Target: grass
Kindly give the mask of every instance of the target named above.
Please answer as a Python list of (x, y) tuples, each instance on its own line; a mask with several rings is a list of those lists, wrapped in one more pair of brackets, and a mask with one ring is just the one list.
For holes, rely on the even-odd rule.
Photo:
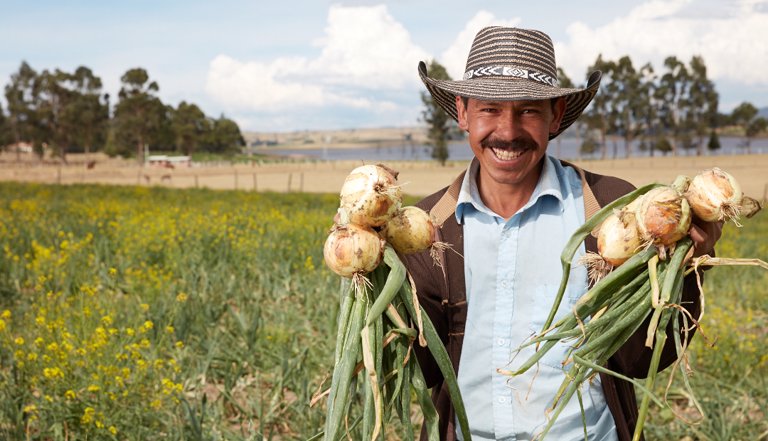
[[(310, 399), (329, 384), (333, 357), (339, 281), (322, 263), (322, 245), (338, 202), (337, 196), (184, 190), (87, 185), (64, 186), (4, 183), (0, 185), (0, 440), (124, 440), (304, 440), (324, 427), (324, 401), (310, 408)], [(702, 335), (696, 336), (691, 352), (694, 392), (707, 417), (696, 426), (679, 422), (671, 411), (654, 409), (646, 433), (649, 439), (758, 439), (768, 431), (764, 410), (768, 404), (766, 381), (768, 358), (765, 354), (768, 277), (754, 268), (715, 268), (707, 273), (707, 306)], [(762, 213), (739, 229), (729, 225), (718, 247), (719, 256), (768, 258), (768, 218)], [(694, 417), (691, 401), (676, 382), (669, 397), (673, 410)]]

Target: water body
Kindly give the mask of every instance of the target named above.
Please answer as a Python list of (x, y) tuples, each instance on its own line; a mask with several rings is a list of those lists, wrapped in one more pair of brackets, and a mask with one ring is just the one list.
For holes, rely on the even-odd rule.
[[(358, 160), (367, 162), (376, 161), (432, 161), (431, 154), (431, 146), (421, 144), (405, 143), (399, 146), (346, 148), (335, 149), (320, 146), (316, 148), (302, 149), (264, 148), (256, 151), (267, 154), (305, 158), (319, 160)], [(757, 154), (768, 154), (768, 138), (753, 139), (749, 150), (743, 146), (743, 138), (724, 137), (720, 139), (721, 146), (719, 150), (711, 151), (705, 150), (704, 155), (733, 155), (750, 153)], [(580, 154), (581, 139), (572, 138), (559, 138), (549, 143), (548, 152), (554, 156), (565, 160), (584, 159), (600, 159), (601, 154), (588, 155)], [(456, 141), (449, 143), (449, 160), (470, 160), (473, 155), (467, 141)], [(627, 157), (624, 142), (620, 139), (615, 145), (609, 141), (608, 146), (607, 159), (618, 159)], [(642, 150), (636, 144), (632, 146), (631, 157), (645, 157), (650, 156), (650, 151)], [(696, 149), (680, 149), (677, 156), (696, 156)], [(656, 151), (653, 156), (663, 156), (661, 152)]]

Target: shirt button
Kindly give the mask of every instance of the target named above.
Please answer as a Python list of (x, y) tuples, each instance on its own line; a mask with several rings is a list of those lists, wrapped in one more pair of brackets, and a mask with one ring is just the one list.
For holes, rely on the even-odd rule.
[(501, 284), (502, 288), (507, 289), (509, 285), (508, 281), (504, 280)]
[(497, 339), (497, 344), (500, 346), (504, 346), (506, 342), (505, 339), (501, 338)]
[(506, 398), (504, 397), (498, 397), (498, 402), (500, 403), (504, 403), (506, 402)]

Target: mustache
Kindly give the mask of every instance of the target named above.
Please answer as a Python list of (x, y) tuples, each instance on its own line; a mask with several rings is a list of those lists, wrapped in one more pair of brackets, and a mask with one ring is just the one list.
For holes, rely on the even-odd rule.
[(511, 140), (507, 140), (491, 138), (485, 138), (480, 142), (480, 146), (484, 148), (493, 148), (509, 150), (534, 150), (539, 148), (538, 143), (532, 139), (527, 137), (519, 138)]

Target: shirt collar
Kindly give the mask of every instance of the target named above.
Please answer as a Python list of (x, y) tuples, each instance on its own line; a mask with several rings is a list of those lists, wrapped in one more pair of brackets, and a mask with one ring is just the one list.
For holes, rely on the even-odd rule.
[[(553, 157), (547, 155), (543, 158), (544, 164), (540, 178), (528, 202), (521, 208), (520, 213), (535, 204), (544, 196), (554, 197), (559, 203), (561, 211), (563, 210), (563, 186), (567, 184), (561, 175), (563, 171), (558, 160)], [(479, 162), (475, 157), (471, 162), (463, 179), (457, 202), (455, 213), (456, 219), (459, 224), (463, 224), (464, 217), (467, 209), (473, 209), (494, 216), (498, 216), (484, 204), (480, 197), (477, 185), (477, 177), (480, 167)]]

